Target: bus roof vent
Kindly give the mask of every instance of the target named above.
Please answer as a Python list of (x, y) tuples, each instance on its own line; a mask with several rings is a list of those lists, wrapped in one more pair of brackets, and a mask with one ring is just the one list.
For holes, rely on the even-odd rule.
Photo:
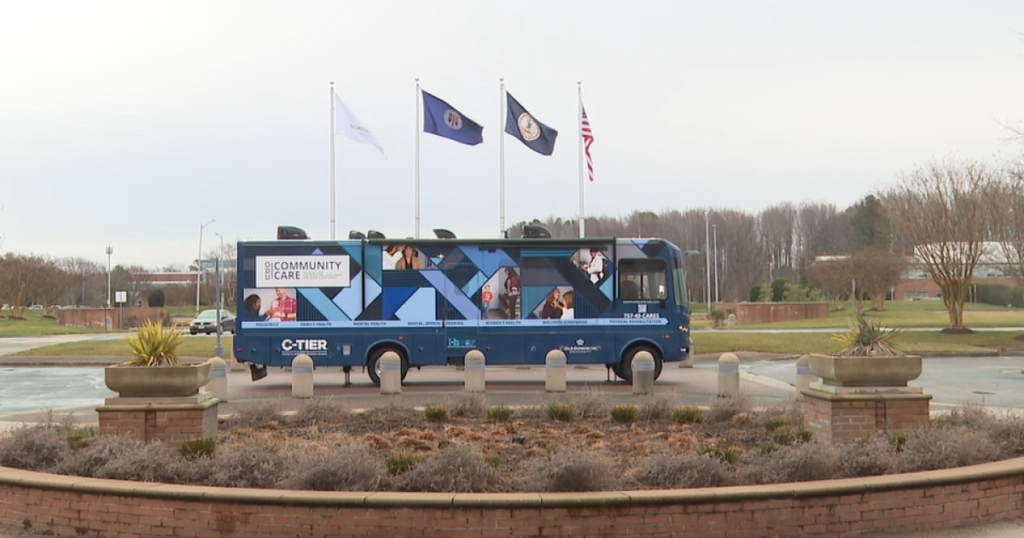
[(349, 240), (362, 240), (366, 238), (365, 234), (361, 232), (356, 230), (353, 230), (349, 232), (348, 237)]
[(385, 239), (385, 235), (382, 233), (378, 231), (373, 230), (369, 230), (367, 233), (367, 237), (370, 239)]
[(307, 240), (309, 238), (305, 231), (297, 227), (287, 226), (279, 226), (277, 229), (277, 240)]
[(454, 233), (448, 230), (444, 229), (434, 229), (433, 231), (437, 239), (457, 239)]
[(551, 238), (551, 232), (546, 227), (538, 225), (525, 225), (523, 229), (522, 236), (524, 238)]

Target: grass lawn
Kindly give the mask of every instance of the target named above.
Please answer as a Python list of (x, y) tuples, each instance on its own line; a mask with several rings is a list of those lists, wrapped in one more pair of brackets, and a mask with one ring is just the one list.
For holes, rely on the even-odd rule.
[[(122, 338), (112, 340), (95, 340), (46, 346), (22, 352), (15, 354), (19, 356), (128, 356), (130, 352), (128, 345)], [(216, 337), (212, 336), (190, 337), (184, 339), (178, 351), (178, 356), (197, 357), (213, 357), (216, 343)], [(225, 354), (231, 350), (233, 339), (231, 335), (223, 335), (221, 339)]]
[[(884, 311), (865, 310), (866, 316), (879, 320), (883, 325), (891, 327), (947, 327), (949, 323), (948, 315), (941, 301), (886, 301)], [(966, 327), (1024, 327), (1024, 310), (988, 305), (966, 303), (965, 307), (964, 320)], [(844, 310), (830, 311), (828, 318), (788, 322), (747, 325), (741, 327), (745, 329), (776, 328), (845, 328), (849, 326), (851, 314), (850, 304), (846, 303)]]
[[(740, 332), (718, 331), (695, 331), (692, 336), (696, 353), (721, 353), (731, 351), (750, 351), (787, 354), (834, 353), (841, 349), (840, 343), (831, 339), (831, 333), (738, 333)], [(1023, 331), (989, 331), (963, 335), (949, 335), (936, 331), (906, 331), (896, 337), (895, 343), (903, 352), (927, 354), (964, 352), (982, 352), (1003, 349), (1024, 349), (1024, 342), (1012, 339)]]
[(79, 327), (59, 326), (55, 319), (42, 317), (42, 310), (23, 310), (23, 319), (9, 319), (10, 311), (4, 310), (0, 312), (0, 337), (17, 337), (47, 335), (93, 333), (102, 332), (101, 330)]

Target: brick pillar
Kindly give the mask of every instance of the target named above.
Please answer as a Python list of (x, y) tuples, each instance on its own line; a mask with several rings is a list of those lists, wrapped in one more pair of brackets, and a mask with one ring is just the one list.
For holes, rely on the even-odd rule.
[(156, 440), (175, 442), (199, 438), (217, 438), (217, 412), (219, 400), (215, 398), (209, 393), (200, 393), (194, 396), (184, 397), (147, 398), (142, 397), (130, 398), (119, 397), (106, 399), (105, 404), (98, 407), (100, 433), (108, 435), (130, 434), (148, 442)]
[(814, 383), (811, 388), (802, 391), (803, 399), (800, 403), (806, 426), (816, 437), (832, 443), (843, 444), (881, 432), (929, 427), (929, 410), (931, 395), (920, 393), (893, 392), (879, 389), (879, 393), (868, 387), (859, 388), (849, 393), (836, 393), (814, 389), (821, 384)]

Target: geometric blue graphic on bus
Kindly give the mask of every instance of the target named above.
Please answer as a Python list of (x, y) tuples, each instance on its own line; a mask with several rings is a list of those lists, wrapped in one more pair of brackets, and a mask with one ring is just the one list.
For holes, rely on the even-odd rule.
[(544, 250), (524, 249), (520, 253), (521, 258), (548, 258), (563, 257), (568, 258), (574, 255), (577, 251), (572, 249), (566, 250), (554, 250), (552, 249)]
[(473, 319), (479, 315), (479, 310), (477, 305), (456, 286), (440, 271), (433, 271), (425, 270), (420, 272), (426, 280), (430, 282), (438, 292), (440, 292), (465, 319)]
[(324, 253), (318, 248), (317, 248), (310, 254), (317, 255), (321, 255)]
[(364, 278), (365, 292), (365, 302), (367, 306), (374, 301), (381, 293), (382, 289), (380, 285), (372, 278)]
[(368, 246), (366, 250), (365, 257), (362, 264), (366, 274), (378, 282), (381, 282), (382, 264), (382, 253), (381, 248)]
[(404, 303), (394, 314), (399, 320), (406, 321), (432, 321), (436, 320), (436, 294), (433, 289), (420, 288), (409, 298)]
[(656, 257), (664, 250), (666, 243), (658, 241), (660, 242), (651, 242), (645, 245), (641, 249), (647, 257), (651, 258)]
[(348, 321), (352, 319), (343, 312), (319, 289), (313, 288), (301, 288), (297, 291), (328, 321)]
[(384, 270), (382, 273), (382, 278), (380, 282), (385, 289), (396, 287), (409, 288), (407, 287), (415, 288), (428, 287), (431, 285), (429, 281), (425, 279), (422, 273), (437, 273), (437, 270)]
[(443, 262), (435, 264), (441, 269), (446, 271), (467, 259), (465, 257), (459, 249), (446, 249), (444, 253), (439, 254), (439, 257), (443, 257)]
[(354, 244), (350, 244), (343, 248), (345, 254), (347, 254), (361, 266), (363, 265), (363, 250), (358, 242)]
[(632, 239), (632, 243), (636, 244), (641, 249), (648, 243), (649, 239)]
[(393, 319), (395, 313), (419, 288), (385, 288), (383, 291), (383, 311), (382, 319), (386, 320)]
[(518, 265), (503, 249), (497, 249), (493, 252), (487, 252), (484, 248), (475, 246), (463, 246), (458, 249), (482, 272), (489, 277), (504, 267), (512, 267)]
[[(478, 271), (475, 276), (470, 281), (463, 285), (462, 290), (466, 296), (471, 297), (481, 289), (488, 279), (489, 278), (482, 273)], [(493, 295), (494, 291), (495, 290), (491, 290)]]
[(553, 286), (523, 286), (521, 293), (521, 301), (523, 317), (528, 318), (533, 311), (545, 301), (554, 288)]
[(333, 297), (333, 303), (339, 307), (348, 317), (349, 319), (353, 319), (359, 315), (363, 308), (363, 293), (362, 295), (363, 280), (360, 273), (352, 276), (351, 281), (351, 287), (343, 289)]
[(613, 296), (613, 290), (614, 284), (613, 279), (609, 278), (604, 281), (600, 286), (600, 290), (605, 297), (610, 301)]
[(433, 264), (435, 266), (439, 266), (443, 260), (444, 258), (431, 257), (430, 260)]

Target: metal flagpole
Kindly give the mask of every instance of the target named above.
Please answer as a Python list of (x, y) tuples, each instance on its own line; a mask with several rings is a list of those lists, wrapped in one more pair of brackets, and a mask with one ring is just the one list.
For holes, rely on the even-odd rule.
[(415, 238), (420, 239), (420, 134), (421, 130), (420, 125), (422, 113), (420, 108), (422, 99), (421, 96), (421, 89), (419, 83), (419, 77), (416, 78), (416, 124), (415, 147), (415, 186), (414, 190), (415, 202)]
[(506, 126), (507, 114), (505, 110), (507, 102), (505, 90), (504, 79), (500, 77), (500, 104), (499, 102), (500, 116), (499, 127), (501, 131), (499, 134), (499, 154), (500, 176), (500, 226), (499, 237), (504, 237), (506, 229), (505, 226), (505, 167), (504, 162), (505, 158), (504, 135), (504, 131)]
[(706, 233), (705, 251), (706, 257), (706, 273), (705, 284), (706, 292), (705, 294), (707, 302), (708, 313), (710, 316), (712, 309), (711, 282), (711, 259), (710, 230), (708, 217), (708, 213), (707, 211), (703, 212), (705, 217)]
[(583, 110), (581, 81), (578, 81), (578, 126), (579, 134), (578, 138), (579, 182), (579, 235), (581, 238), (585, 237), (585, 203), (584, 188), (585, 184), (584, 177), (583, 131), (582, 121), (583, 123)]
[(330, 99), (331, 113), (330, 122), (331, 126), (330, 145), (330, 236), (331, 240), (335, 240), (335, 150), (334, 146), (335, 136), (335, 122), (336, 116), (333, 80), (330, 83)]

